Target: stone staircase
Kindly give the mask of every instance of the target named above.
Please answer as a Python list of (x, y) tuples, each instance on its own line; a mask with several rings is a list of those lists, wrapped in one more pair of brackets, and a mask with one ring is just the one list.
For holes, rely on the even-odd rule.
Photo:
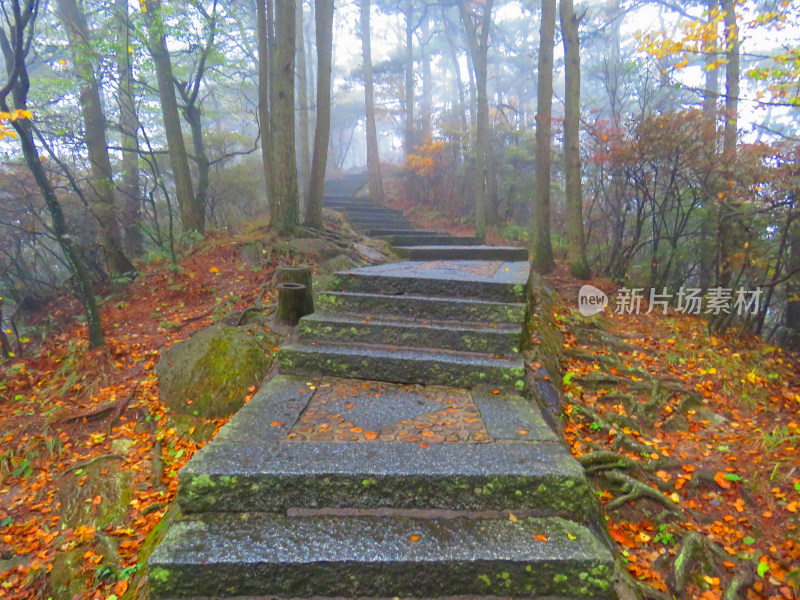
[[(510, 258), (478, 259), (464, 249), (457, 259), (414, 260), (338, 273), (331, 290), (318, 295), (318, 312), (301, 319), (295, 341), (279, 350), (280, 370), (179, 473), (178, 500), (184, 514), (149, 558), (151, 598), (163, 598), (614, 598), (612, 553), (591, 530), (586, 516), (594, 513), (595, 502), (583, 471), (544, 420), (538, 408), (524, 397), (524, 364), (519, 352), (524, 326), (528, 261), (517, 249)], [(411, 247), (483, 248), (478, 244), (407, 245)]]

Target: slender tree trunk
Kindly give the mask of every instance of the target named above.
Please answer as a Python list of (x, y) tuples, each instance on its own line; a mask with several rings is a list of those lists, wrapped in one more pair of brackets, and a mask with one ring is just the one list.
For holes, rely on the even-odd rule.
[(406, 156), (413, 154), (415, 142), (414, 113), (414, 104), (415, 100), (414, 87), (414, 78), (413, 35), (414, 30), (413, 23), (414, 14), (413, 5), (413, 0), (406, 0), (405, 7), (405, 12), (406, 26), (405, 31), (406, 35), (405, 56), (405, 127), (404, 150)]
[(422, 137), (426, 139), (432, 135), (433, 86), (434, 87), (431, 62), (430, 39), (430, 23), (428, 15), (425, 14), (421, 26), (421, 34), (422, 42), (421, 46), (422, 54), (422, 87), (423, 89), (420, 116), (420, 129), (422, 133)]
[[(727, 64), (725, 74), (725, 109), (723, 133), (723, 174), (725, 181), (732, 181), (736, 161), (737, 147), (738, 103), (739, 87), (739, 35), (736, 21), (735, 0), (722, 0), (724, 16)], [(732, 268), (730, 256), (734, 247), (734, 231), (731, 213), (733, 212), (732, 198), (726, 196), (720, 199), (718, 217), (718, 286), (726, 287), (730, 284), (732, 276)], [(727, 186), (723, 186), (723, 194), (727, 193)]]
[(193, 149), (198, 175), (195, 197), (195, 202), (201, 209), (204, 214), (207, 204), (209, 185), (210, 187), (210, 161), (206, 152), (203, 138), (202, 117), (202, 111), (196, 104), (196, 99), (185, 106), (182, 112), (185, 120), (189, 124), (192, 137)]
[(461, 129), (460, 134), (460, 138), (463, 150), (464, 139), (468, 132), (468, 124), (466, 110), (466, 94), (460, 68), (459, 57), (458, 52), (451, 28), (445, 26), (445, 31), (451, 55), (457, 88), (458, 102), (457, 110), (459, 117)]
[(300, 144), (298, 175), (302, 197), (308, 197), (310, 163), (309, 124), (308, 88), (306, 74), (306, 51), (304, 37), (303, 14), (303, 0), (297, 0), (296, 33), (297, 86), (298, 96), (297, 102), (299, 113), (298, 117)]
[(540, 26), (540, 36), (537, 83), (538, 87), (537, 94), (535, 175), (534, 226), (536, 234), (533, 261), (533, 268), (541, 272), (550, 272), (555, 266), (551, 242), (550, 223), (551, 155), (553, 78), (554, 37), (556, 14), (556, 0), (542, 0), (542, 10)]
[(91, 186), (95, 202), (94, 213), (100, 225), (103, 250), (109, 271), (114, 275), (122, 275), (135, 272), (135, 268), (125, 255), (122, 245), (122, 237), (115, 209), (113, 175), (108, 150), (105, 115), (102, 106), (98, 81), (95, 76), (88, 29), (84, 15), (80, 11), (75, 0), (58, 0), (58, 15), (66, 30), (76, 71), (80, 84), (79, 102), (84, 122), (85, 143), (87, 147), (92, 178)]
[(366, 131), (367, 159), (370, 195), (373, 202), (379, 205), (384, 204), (385, 196), (383, 187), (377, 137), (375, 113), (373, 73), (372, 68), (370, 30), (370, 0), (361, 0), (361, 10), (360, 17), (365, 87)]
[(144, 0), (150, 52), (156, 69), (159, 95), (166, 137), (183, 229), (203, 233), (205, 225), (205, 212), (197, 205), (192, 182), (181, 124), (174, 82), (171, 60), (166, 42), (166, 31), (161, 12), (161, 0)]
[(271, 221), (273, 227), (281, 234), (291, 234), (299, 223), (299, 198), (295, 138), (295, 108), (294, 97), (296, 6), (295, 1), (279, 0), (275, 5), (274, 53), (272, 58), (269, 83), (270, 93), (270, 129), (272, 136), (272, 163), (273, 175), (269, 194)]
[(127, 0), (115, 0), (116, 17), (119, 21), (117, 70), (118, 76), (118, 102), (120, 113), (119, 125), (121, 133), (120, 137), (122, 147), (121, 180), (118, 190), (123, 199), (123, 225), (125, 248), (131, 256), (140, 256), (143, 252), (143, 237), (141, 229), (142, 209), (142, 199), (140, 175), (138, 160), (139, 156), (138, 127), (139, 123), (135, 102), (131, 54), (131, 26)]
[(787, 303), (784, 322), (786, 326), (800, 335), (800, 220), (796, 219), (790, 224), (789, 251), (789, 255), (787, 263), (787, 272), (793, 273), (787, 283), (786, 289)]
[(266, 0), (256, 0), (258, 53), (258, 116), (261, 141), (262, 160), (265, 177), (268, 201), (270, 194), (272, 175), (272, 138), (270, 114), (270, 90), (269, 86), (271, 50), (270, 45), (271, 21), (267, 16)]
[(484, 239), (486, 234), (487, 200), (487, 189), (489, 138), (487, 83), (488, 65), (488, 38), (491, 25), (491, 13), (493, 6), (493, 0), (486, 0), (483, 9), (483, 13), (479, 20), (479, 29), (468, 0), (459, 0), (459, 7), (468, 41), (477, 95), (477, 119), (475, 147), (476, 167), (475, 193), (476, 199), (476, 236)]
[(575, 13), (572, 0), (560, 0), (559, 8), (566, 67), (565, 88), (564, 141), (566, 190), (566, 211), (568, 246), (568, 257), (572, 275), (579, 279), (588, 279), (590, 275), (586, 257), (582, 209), (582, 192), (580, 150), (579, 145), (580, 117), (580, 52), (578, 28), (579, 20)]
[(332, 46), (332, 36), (334, 5), (334, 0), (315, 0), (316, 41), (318, 61), (317, 72), (317, 114), (308, 198), (306, 207), (305, 224), (311, 228), (322, 229), (323, 225), (322, 207), (324, 182), (330, 133)]
[[(709, 154), (715, 155), (717, 151), (717, 130), (719, 87), (719, 67), (712, 66), (717, 60), (718, 36), (715, 31), (714, 37), (704, 41), (705, 84), (703, 94), (703, 104), (704, 126), (703, 135)], [(701, 251), (699, 259), (699, 277), (698, 284), (701, 289), (706, 290), (710, 287), (713, 276), (714, 264), (718, 254), (714, 239), (714, 224), (717, 219), (716, 214), (719, 210), (718, 202), (719, 184), (717, 177), (711, 177), (705, 191), (708, 218), (702, 220), (700, 227)], [(712, 23), (716, 17), (710, 13), (721, 4), (719, 0), (707, 0), (708, 20)]]
[[(78, 298), (83, 305), (87, 322), (89, 346), (93, 348), (105, 345), (98, 307), (92, 287), (91, 278), (78, 248), (73, 243), (61, 206), (34, 142), (32, 124), (27, 118), (11, 120), (11, 126), (17, 134), (26, 164), (41, 192), (51, 218), (51, 227), (72, 274)], [(0, 41), (8, 77), (5, 85), (0, 86), (0, 111), (9, 112), (8, 94), (12, 95), (15, 110), (28, 111), (27, 99), (30, 83), (25, 59), (30, 46), (29, 41), (30, 31), (33, 27), (36, 13), (29, 11), (24, 14), (18, 0), (12, 0), (6, 18), (10, 20), (10, 38), (6, 36), (4, 28), (0, 27)]]

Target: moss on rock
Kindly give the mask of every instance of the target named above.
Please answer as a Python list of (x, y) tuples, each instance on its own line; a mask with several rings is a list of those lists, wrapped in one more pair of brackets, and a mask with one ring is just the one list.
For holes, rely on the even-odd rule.
[(214, 325), (199, 332), (187, 340), (174, 345), (165, 350), (157, 367), (161, 400), (172, 410), (178, 413), (203, 418), (218, 418), (230, 416), (243, 405), (250, 386), (259, 385), (273, 363), (271, 351), (267, 352), (258, 340), (240, 329), (223, 325)]

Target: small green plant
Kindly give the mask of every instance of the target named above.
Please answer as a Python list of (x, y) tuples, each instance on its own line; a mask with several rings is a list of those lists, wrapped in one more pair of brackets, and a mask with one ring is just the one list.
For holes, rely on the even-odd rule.
[(655, 535), (654, 540), (656, 542), (660, 542), (666, 546), (673, 546), (677, 543), (672, 533), (667, 530), (667, 527), (664, 523), (658, 526), (659, 532)]

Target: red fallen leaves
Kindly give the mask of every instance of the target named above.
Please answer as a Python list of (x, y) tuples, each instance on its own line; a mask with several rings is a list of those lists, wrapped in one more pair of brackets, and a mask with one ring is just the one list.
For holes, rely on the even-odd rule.
[[(46, 595), (39, 585), (56, 552), (85, 544), (84, 572), (89, 585), (80, 598), (103, 600), (126, 593), (132, 580), (110, 581), (93, 579), (103, 552), (97, 541), (100, 531), (92, 527), (64, 528), (57, 515), (53, 492), (69, 468), (80, 483), (89, 483), (79, 472), (81, 464), (104, 454), (113, 454), (111, 443), (122, 439), (130, 445), (122, 461), (107, 470), (122, 468), (134, 474), (134, 495), (127, 517), (116, 527), (104, 529), (103, 534), (115, 538), (123, 568), (135, 567), (143, 540), (158, 522), (165, 508), (152, 509), (173, 499), (177, 485), (177, 473), (199, 446), (164, 425), (166, 415), (152, 370), (158, 360), (159, 350), (210, 324), (216, 317), (217, 297), (231, 298), (233, 310), (242, 310), (262, 294), (264, 283), (273, 277), (275, 261), (258, 273), (240, 269), (236, 244), (209, 244), (208, 252), (195, 253), (182, 262), (180, 272), (161, 265), (142, 265), (141, 276), (127, 287), (124, 301), (118, 295), (101, 307), (107, 347), (88, 351), (85, 326), (67, 326), (48, 335), (41, 348), (26, 342), (25, 355), (3, 365), (0, 380), (5, 382), (0, 418), (3, 423), (0, 456), (12, 469), (0, 471), (0, 552), (10, 551), (28, 560), (1, 575), (3, 600), (33, 600)], [(46, 309), (58, 323), (74, 323), (73, 316), (82, 313), (74, 298), (63, 298)], [(136, 394), (111, 426), (113, 414), (91, 417), (92, 412), (128, 396), (136, 385)], [(161, 441), (164, 478), (157, 484), (151, 475), (151, 459), (156, 438)], [(107, 499), (96, 493), (86, 501), (93, 511), (99, 509)], [(217, 273), (208, 272), (210, 264), (216, 265)], [(225, 234), (210, 233), (211, 241)], [(214, 421), (219, 428), (224, 420)]]
[[(731, 557), (717, 562), (721, 573), (710, 573), (690, 586), (688, 597), (720, 600), (732, 577), (760, 561), (764, 575), (746, 593), (747, 600), (793, 598), (800, 592), (788, 573), (800, 568), (800, 545), (796, 542), (800, 527), (800, 478), (789, 465), (797, 465), (798, 421), (800, 414), (800, 371), (798, 358), (739, 333), (709, 337), (702, 321), (685, 316), (623, 315), (606, 314), (601, 326), (636, 349), (631, 351), (614, 351), (600, 344), (582, 345), (565, 324), (565, 347), (619, 359), (626, 369), (640, 369), (669, 381), (670, 388), (684, 384), (685, 392), (675, 393), (656, 406), (652, 429), (645, 425), (625, 427), (623, 432), (652, 451), (649, 457), (670, 456), (679, 466), (661, 468), (652, 473), (661, 492), (688, 510), (686, 523), (652, 523), (640, 507), (641, 501), (625, 504), (607, 523), (611, 536), (624, 554), (631, 575), (655, 588), (666, 592), (664, 579), (682, 536), (696, 530)], [(621, 432), (597, 427), (581, 408), (590, 407), (607, 420), (636, 417), (635, 404), (613, 400), (612, 392), (635, 395), (643, 406), (652, 396), (627, 388), (627, 384), (609, 385), (604, 389), (577, 386), (575, 379), (592, 374), (615, 373), (629, 380), (622, 367), (609, 367), (609, 360), (585, 358), (566, 363), (567, 389), (574, 396), (564, 410), (569, 417), (564, 433), (576, 457), (598, 449), (609, 449)], [(575, 298), (578, 290), (571, 278), (549, 278), (564, 298)], [(690, 391), (700, 395), (696, 408), (681, 406)], [(667, 429), (661, 425), (678, 416), (686, 420), (685, 426)], [(649, 461), (638, 453), (621, 450), (629, 459), (643, 464)], [(601, 492), (601, 503), (613, 499), (611, 493)], [(725, 419), (714, 423), (714, 414)], [(668, 533), (675, 542), (663, 540)]]

